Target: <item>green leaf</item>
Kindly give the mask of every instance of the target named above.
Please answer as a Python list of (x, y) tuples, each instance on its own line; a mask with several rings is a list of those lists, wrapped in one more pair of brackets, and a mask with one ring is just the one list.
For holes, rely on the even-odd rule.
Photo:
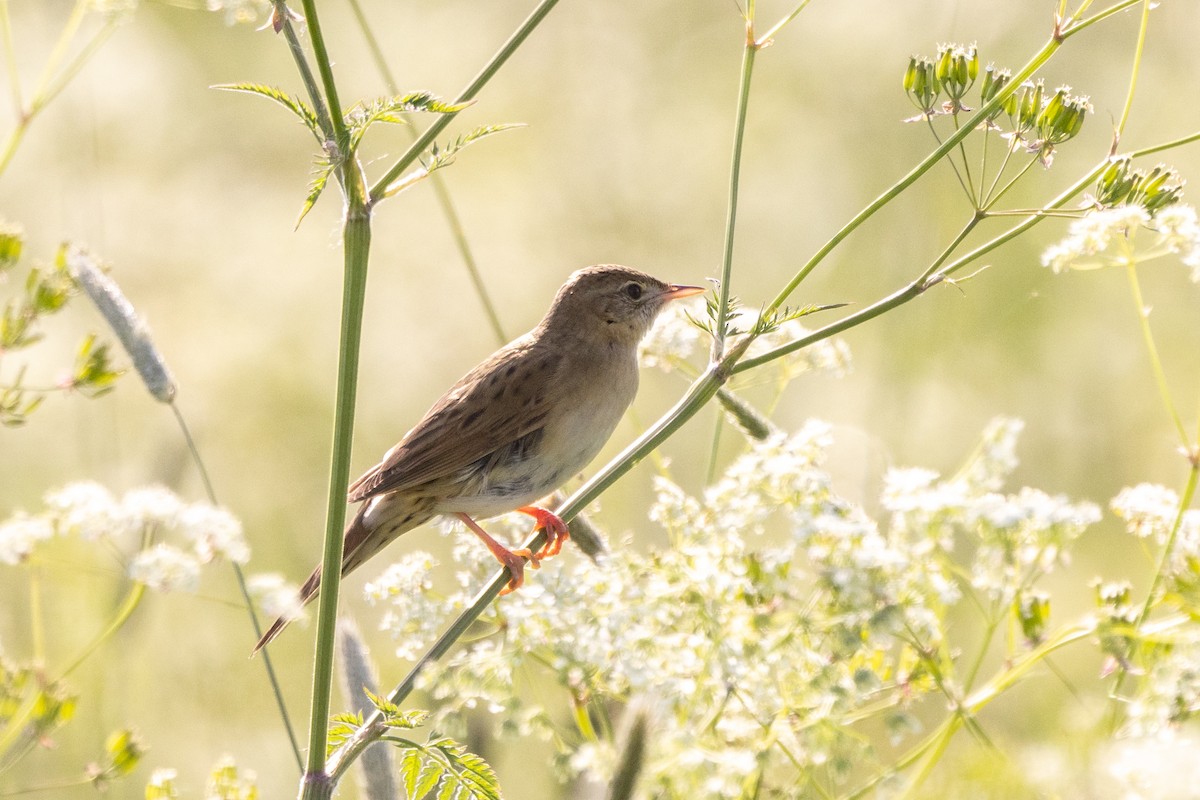
[(277, 103), (290, 111), (300, 119), (315, 137), (319, 143), (323, 144), (325, 138), (321, 131), (317, 115), (310, 106), (303, 101), (276, 88), (260, 84), (244, 82), (242, 83), (216, 85), (210, 88), (221, 90), (254, 94), (267, 98)]
[(399, 769), (403, 781), (406, 798), (417, 798), (416, 789), (422, 764), (419, 752), (415, 749), (407, 749), (401, 758)]
[(359, 103), (344, 114), (345, 123), (350, 135), (350, 153), (356, 152), (366, 130), (376, 123), (395, 124), (408, 124), (408, 120), (400, 115), (411, 113), (457, 113), (470, 105), (470, 103), (454, 104), (444, 103), (436, 96), (428, 92), (415, 92), (404, 95), (380, 98), (368, 103)]
[(0, 271), (10, 268), (16, 264), (20, 257), (23, 246), (23, 231), (20, 226), (0, 219)]
[(112, 390), (117, 379), (123, 374), (123, 370), (112, 370), (109, 354), (109, 347), (107, 343), (96, 345), (96, 334), (89, 334), (82, 342), (77, 352), (72, 381), (72, 386), (88, 397), (98, 397)]
[(442, 147), (435, 144), (430, 151), (430, 160), (426, 165), (413, 171), (390, 184), (384, 192), (385, 197), (393, 196), (411, 187), (427, 177), (435, 171), (452, 163), (459, 152), (475, 142), (501, 132), (526, 126), (522, 124), (498, 124), (500, 125), (481, 126), (458, 137), (453, 141)]
[(295, 228), (298, 228), (305, 217), (315, 204), (326, 187), (329, 179), (335, 168), (335, 164), (326, 156), (322, 155), (316, 157), (314, 164), (313, 177), (309, 185), (309, 191), (295, 224)]

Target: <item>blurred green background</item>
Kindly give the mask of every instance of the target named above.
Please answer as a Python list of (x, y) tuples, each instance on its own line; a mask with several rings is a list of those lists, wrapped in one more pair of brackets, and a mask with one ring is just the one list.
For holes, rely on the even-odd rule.
[[(25, 225), (27, 256), (48, 260), (63, 239), (94, 247), (147, 320), (180, 385), (180, 401), (222, 501), (242, 519), (255, 554), (249, 571), (280, 571), (299, 581), (320, 556), (341, 286), (337, 193), (332, 187), (297, 232), (292, 229), (307, 186), (312, 140), (284, 111), (260, 99), (210, 90), (211, 85), (251, 80), (303, 92), (282, 39), (176, 4), (145, 2), (35, 123), (0, 182), (0, 216)], [(719, 274), (738, 71), (744, 34), (736, 6), (727, 0), (650, 0), (622, 3), (565, 0), (447, 133), (491, 123), (527, 123), (465, 151), (443, 174), (509, 336), (533, 326), (567, 273), (586, 264), (619, 261), (678, 282), (698, 283)], [(953, 471), (997, 413), (1027, 420), (1015, 483), (1105, 504), (1121, 487), (1149, 480), (1178, 489), (1186, 467), (1153, 384), (1124, 274), (1116, 271), (1053, 276), (1038, 263), (1041, 250), (1066, 230), (1053, 220), (986, 260), (992, 269), (956, 287), (946, 286), (845, 336), (855, 358), (851, 376), (802, 378), (785, 395), (776, 422), (790, 430), (812, 415), (834, 423), (837, 440), (831, 465), (838, 491), (875, 509), (882, 470), (893, 464)], [(733, 291), (752, 307), (770, 299), (818, 246), (932, 148), (927, 129), (899, 122), (914, 113), (899, 85), (908, 57), (949, 41), (978, 44), (982, 62), (1017, 68), (1048, 38), (1054, 2), (817, 2), (758, 56), (747, 127)], [(228, 570), (216, 569), (197, 596), (150, 597), (119, 637), (74, 682), (83, 695), (78, 723), (14, 775), (12, 786), (97, 757), (108, 730), (132, 723), (152, 749), (145, 764), (178, 767), (183, 785), (197, 789), (221, 752), (258, 773), (265, 797), (290, 796), (296, 777), (260, 664), (245, 657), (253, 640)], [(380, 206), (375, 217), (353, 472), (369, 467), (446, 387), (497, 345), (428, 183)], [(168, 409), (153, 403), (132, 376), (104, 400), (52, 397), (25, 428), (0, 430), (0, 515), (40, 508), (43, 491), (82, 478), (119, 490), (159, 481), (196, 500), (203, 494)], [(968, 209), (951, 171), (943, 164), (836, 250), (792, 299), (866, 305), (918, 275), (966, 221)], [(530, 0), (362, 1), (402, 87), (453, 97), (532, 8)], [(1091, 96), (1096, 112), (1047, 172), (1037, 167), (1011, 200), (1016, 207), (1041, 204), (1106, 155), (1126, 93), (1139, 16), (1136, 9), (1074, 38), (1040, 75)], [(1136, 101), (1123, 145), (1140, 147), (1200, 130), (1197, 46), (1200, 5), (1173, 0), (1153, 11)], [(88, 564), (86, 548), (55, 544), (56, 566), (44, 573), (51, 664), (92, 635), (120, 596), (113, 563)], [(1171, 389), (1186, 410), (1200, 393), (1197, 288), (1176, 260), (1141, 271)], [(1146, 579), (1149, 561), (1110, 518), (1083, 539), (1072, 569), (1056, 577), (1055, 619), (1065, 622), (1091, 605), (1086, 583), (1093, 574)], [(319, 4), (344, 104), (386, 93), (347, 4)], [(66, 0), (11, 0), (18, 79), (30, 88), (72, 7)], [(1073, 702), (1056, 679), (1032, 681), (988, 713), (999, 739), (1051, 735), (1039, 727)], [(651, 467), (643, 464), (604, 498), (600, 524), (613, 534), (659, 543), (662, 535), (645, 517)], [(53, 382), (82, 331), (103, 328), (91, 307), (81, 302), (47, 326), (51, 337), (33, 355), (29, 382)], [(23, 572), (0, 565), (0, 646), (13, 659), (29, 654), (28, 582)], [(298, 723), (307, 715), (311, 628), (289, 631), (274, 652)], [(605, 450), (612, 455), (670, 404), (684, 386), (678, 376), (647, 372), (635, 410)], [(706, 412), (666, 446), (682, 484), (698, 491), (716, 415)], [(493, 751), (502, 784), (514, 797), (551, 796), (523, 758)], [(368, 171), (377, 177), (411, 141), (405, 131), (375, 129), (367, 137)], [(376, 619), (357, 591), (383, 563), (354, 574), (344, 597), (370, 638)], [(1200, 146), (1164, 154), (1187, 177), (1200, 175)], [(381, 636), (372, 637), (385, 685), (403, 676)], [(445, 549), (431, 528), (410, 534), (397, 548)], [(139, 797), (148, 769), (112, 791), (112, 797)], [(788, 2), (759, 2), (760, 19), (772, 21), (792, 8)], [(1093, 681), (1096, 663), (1059, 664), (1082, 682)], [(772, 391), (749, 380), (744, 396), (765, 403)], [(0, 135), (15, 123), (11, 103), (0, 103)]]

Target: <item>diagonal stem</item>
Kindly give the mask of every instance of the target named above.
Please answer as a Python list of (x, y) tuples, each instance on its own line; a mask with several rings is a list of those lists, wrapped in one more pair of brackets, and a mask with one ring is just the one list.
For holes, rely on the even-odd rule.
[[(541, 0), (534, 10), (455, 100), (455, 104), (461, 104), (472, 100), (555, 6), (559, 0)], [(383, 198), (388, 187), (431, 145), (438, 134), (456, 117), (459, 112), (451, 112), (439, 116), (370, 190), (370, 203), (374, 204)]]

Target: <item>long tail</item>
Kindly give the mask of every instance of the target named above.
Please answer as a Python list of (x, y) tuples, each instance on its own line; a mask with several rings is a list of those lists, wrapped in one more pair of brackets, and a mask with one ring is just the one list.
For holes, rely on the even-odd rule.
[[(363, 504), (346, 528), (343, 547), (343, 556), (342, 571), (343, 576), (362, 563), (369, 556), (381, 549), (390, 539), (374, 543), (370, 542), (372, 530), (368, 530), (363, 519), (369, 504)], [(322, 568), (319, 564), (313, 571), (298, 592), (301, 605), (308, 605), (318, 594), (320, 589)], [(287, 616), (281, 616), (271, 626), (257, 643), (252, 653), (256, 653), (273, 640), (291, 621)]]

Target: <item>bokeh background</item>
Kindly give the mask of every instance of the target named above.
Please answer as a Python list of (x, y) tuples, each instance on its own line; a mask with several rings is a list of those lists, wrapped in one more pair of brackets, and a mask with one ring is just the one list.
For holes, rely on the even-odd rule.
[[(37, 118), (0, 183), (0, 215), (25, 226), (27, 256), (48, 261), (63, 239), (92, 246), (149, 322), (180, 386), (179, 399), (223, 502), (243, 520), (254, 554), (250, 571), (280, 571), (299, 581), (320, 556), (341, 285), (336, 189), (293, 231), (309, 177), (312, 138), (284, 111), (255, 97), (212, 91), (211, 85), (251, 80), (303, 92), (283, 40), (218, 14), (144, 0), (70, 86)], [(477, 144), (442, 172), (508, 335), (530, 328), (570, 270), (600, 261), (632, 264), (670, 280), (697, 284), (719, 273), (742, 30), (738, 9), (729, 0), (646, 0), (634, 3), (562, 2), (447, 134), (482, 124), (520, 122), (528, 127)], [(849, 377), (814, 376), (796, 381), (778, 406), (776, 422), (790, 430), (812, 415), (835, 424), (833, 470), (839, 491), (872, 507), (887, 465), (918, 465), (952, 473), (995, 414), (1026, 420), (1015, 483), (1105, 504), (1121, 487), (1149, 480), (1178, 488), (1186, 468), (1150, 375), (1124, 273), (1053, 274), (1039, 265), (1040, 252), (1066, 230), (1053, 220), (986, 260), (992, 268), (956, 287), (946, 286), (845, 336), (855, 360)], [(977, 43), (983, 61), (1018, 69), (1049, 36), (1054, 2), (817, 0), (758, 57), (747, 127), (733, 289), (750, 307), (765, 302), (852, 215), (906, 172), (934, 145), (924, 127), (900, 123), (913, 112), (899, 85), (908, 58), (946, 42)], [(12, 779), (13, 787), (97, 756), (108, 730), (132, 723), (152, 750), (137, 778), (112, 787), (113, 797), (139, 797), (149, 766), (173, 766), (195, 791), (220, 753), (257, 772), (265, 797), (290, 796), (296, 776), (260, 664), (245, 657), (253, 638), (228, 571), (212, 570), (198, 596), (153, 597), (75, 683), (83, 698), (78, 718), (52, 752), (36, 754)], [(497, 344), (428, 184), (381, 205), (375, 219), (353, 471), (370, 466), (444, 389)], [(169, 411), (150, 400), (132, 376), (103, 400), (51, 397), (25, 428), (0, 430), (0, 515), (40, 507), (43, 492), (73, 480), (95, 479), (116, 491), (161, 482), (196, 500), (203, 492)], [(866, 304), (917, 276), (966, 220), (968, 208), (948, 167), (937, 168), (829, 256), (793, 300)], [(362, 0), (401, 87), (453, 97), (530, 10), (529, 0), (450, 0), (436, 4)], [(1074, 38), (1041, 73), (1049, 85), (1069, 84), (1096, 106), (1080, 137), (1061, 150), (1051, 170), (1035, 169), (1011, 199), (1015, 207), (1039, 205), (1105, 155), (1127, 90), (1139, 15), (1137, 9)], [(1136, 101), (1123, 144), (1137, 148), (1200, 130), (1196, 3), (1168, 0), (1153, 11)], [(90, 549), (62, 545), (45, 575), (50, 661), (73, 652), (109, 616), (122, 588), (113, 562), (89, 562)], [(1177, 261), (1142, 270), (1170, 386), (1188, 410), (1200, 392), (1197, 288)], [(1064, 622), (1088, 608), (1091, 575), (1125, 576), (1144, 584), (1150, 561), (1111, 518), (1085, 536), (1070, 570), (1056, 577), (1055, 619)], [(1047, 721), (1071, 716), (1072, 696), (1055, 677), (1030, 681), (988, 714), (1000, 742), (1056, 735)], [(344, 104), (386, 93), (346, 3), (319, 4)], [(31, 86), (73, 7), (67, 0), (11, 0), (14, 60), (25, 89)], [(655, 543), (662, 535), (645, 517), (651, 467), (643, 464), (604, 498), (598, 520), (609, 532)], [(53, 382), (82, 332), (103, 326), (81, 301), (47, 326), (48, 341), (30, 353), (30, 382)], [(26, 573), (0, 565), (0, 648), (18, 660), (30, 651)], [(312, 627), (289, 632), (274, 651), (296, 719), (306, 718)], [(684, 386), (678, 375), (647, 373), (634, 411), (609, 444), (610, 456), (671, 403)], [(716, 416), (706, 412), (666, 446), (681, 484), (698, 490)], [(501, 782), (514, 797), (555, 796), (546, 775), (524, 755), (495, 751)], [(358, 592), (383, 563), (350, 578), (345, 601), (375, 647), (385, 685), (402, 677)], [(368, 171), (377, 176), (411, 141), (404, 131), (375, 128), (367, 138)], [(1066, 655), (1062, 671), (1092, 689), (1097, 662)], [(1200, 146), (1163, 155), (1187, 177), (1200, 175)], [(433, 529), (411, 533), (397, 548), (445, 549)], [(759, 2), (760, 19), (772, 21), (792, 8), (786, 2)], [(0, 103), (0, 134), (15, 124), (11, 103)], [(750, 380), (744, 395), (765, 402), (772, 390)]]

